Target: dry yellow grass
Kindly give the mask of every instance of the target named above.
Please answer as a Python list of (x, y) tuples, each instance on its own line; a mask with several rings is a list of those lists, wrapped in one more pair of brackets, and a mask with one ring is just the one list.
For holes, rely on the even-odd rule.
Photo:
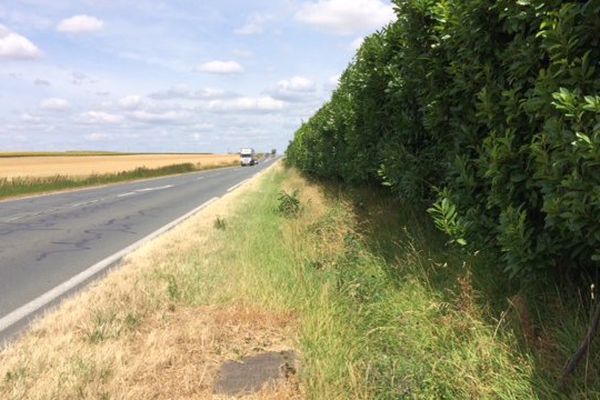
[[(293, 349), (297, 321), (293, 315), (265, 310), (249, 304), (209, 302), (193, 306), (178, 300), (177, 288), (170, 287), (169, 276), (177, 276), (179, 270), (185, 267), (187, 257), (219, 252), (220, 241), (210, 240), (215, 218), (228, 216), (239, 197), (257, 186), (256, 179), (239, 190), (229, 194), (174, 230), (129, 256), (122, 266), (87, 290), (65, 301), (59, 309), (38, 320), (20, 340), (0, 352), (0, 399), (225, 399), (212, 393), (218, 367), (225, 360), (234, 360), (263, 351), (280, 351)], [(268, 387), (246, 399), (299, 399), (303, 396), (294, 378), (277, 387)]]
[(88, 176), (92, 174), (102, 174), (133, 170), (139, 167), (156, 168), (178, 164), (191, 163), (204, 167), (227, 165), (237, 163), (240, 157), (236, 155), (224, 155), (214, 154), (204, 155), (174, 154), (143, 154), (141, 155), (105, 155), (83, 156), (41, 156), (0, 158), (0, 178), (25, 177), (43, 177), (59, 175), (78, 177)]

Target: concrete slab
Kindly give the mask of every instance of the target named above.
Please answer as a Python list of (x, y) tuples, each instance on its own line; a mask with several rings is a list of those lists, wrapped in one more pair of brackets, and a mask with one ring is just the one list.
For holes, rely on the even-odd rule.
[(228, 361), (221, 365), (215, 385), (214, 389), (216, 394), (222, 394), (231, 396), (244, 395), (259, 392), (265, 385), (274, 384), (296, 373), (296, 366), (297, 358), (295, 352), (291, 351), (284, 351), (282, 352), (267, 352), (244, 358), (239, 361)]

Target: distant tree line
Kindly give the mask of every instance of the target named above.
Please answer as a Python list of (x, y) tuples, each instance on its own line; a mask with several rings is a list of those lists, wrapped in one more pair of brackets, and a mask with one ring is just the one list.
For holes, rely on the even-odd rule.
[(398, 20), (366, 39), (344, 74), (330, 101), (298, 130), (286, 153), (288, 162), (311, 175), (354, 183), (380, 182), (405, 199), (424, 202), (437, 223), (457, 243), (472, 249), (491, 247), (502, 253), (502, 265), (511, 276), (523, 276), (538, 270), (581, 268), (597, 265), (600, 260), (600, 6), (600, 1), (522, 0), (394, 0)]

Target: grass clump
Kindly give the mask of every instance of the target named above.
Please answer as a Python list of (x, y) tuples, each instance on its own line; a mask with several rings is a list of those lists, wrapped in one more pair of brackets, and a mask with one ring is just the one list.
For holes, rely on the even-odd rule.
[(221, 217), (217, 217), (214, 221), (214, 228), (218, 230), (225, 230), (226, 228), (226, 221), (225, 219)]
[(289, 193), (283, 190), (279, 192), (278, 199), (279, 203), (277, 209), (281, 215), (287, 218), (296, 218), (301, 211), (301, 207), (300, 202), (298, 198), (299, 193), (297, 189)]

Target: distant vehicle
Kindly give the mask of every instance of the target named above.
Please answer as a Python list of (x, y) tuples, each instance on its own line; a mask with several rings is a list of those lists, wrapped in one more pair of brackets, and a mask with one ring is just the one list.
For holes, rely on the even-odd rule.
[(240, 164), (242, 167), (247, 166), (252, 166), (258, 163), (257, 160), (254, 149), (250, 148), (244, 148), (240, 150)]

